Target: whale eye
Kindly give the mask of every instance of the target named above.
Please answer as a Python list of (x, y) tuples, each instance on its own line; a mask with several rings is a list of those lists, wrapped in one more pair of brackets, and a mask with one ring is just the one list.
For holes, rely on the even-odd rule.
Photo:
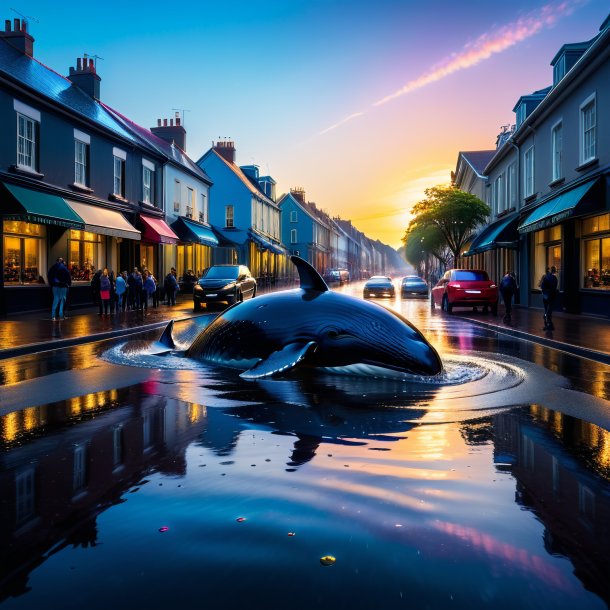
[(337, 330), (333, 329), (329, 330), (328, 329), (327, 334), (328, 338), (336, 338), (339, 334), (339, 332)]

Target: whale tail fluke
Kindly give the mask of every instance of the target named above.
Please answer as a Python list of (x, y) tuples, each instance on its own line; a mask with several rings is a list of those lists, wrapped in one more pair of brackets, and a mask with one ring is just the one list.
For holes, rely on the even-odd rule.
[(173, 328), (174, 324), (174, 320), (171, 320), (166, 327), (163, 332), (159, 340), (159, 343), (171, 349), (175, 349), (175, 344), (172, 335)]
[(300, 288), (307, 290), (313, 290), (321, 292), (329, 291), (329, 289), (326, 283), (315, 268), (302, 258), (293, 255), (291, 257), (291, 261), (297, 268), (299, 274), (300, 284)]

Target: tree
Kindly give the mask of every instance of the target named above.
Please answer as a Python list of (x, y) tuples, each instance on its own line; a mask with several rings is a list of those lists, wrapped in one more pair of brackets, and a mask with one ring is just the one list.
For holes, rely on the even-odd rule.
[(430, 257), (433, 257), (441, 268), (445, 268), (451, 258), (451, 254), (448, 248), (443, 235), (435, 225), (421, 226), (411, 224), (403, 237), (405, 258), (410, 263), (421, 271), (422, 269), (429, 270), (428, 264)]
[(425, 190), (426, 198), (415, 205), (412, 211), (414, 217), (411, 221), (407, 230), (407, 234), (416, 228), (435, 227), (440, 233), (453, 256), (454, 266), (457, 266), (457, 261), (463, 248), (473, 237), (478, 226), (485, 222), (491, 211), (488, 205), (474, 195), (462, 191), (454, 186), (435, 186)]

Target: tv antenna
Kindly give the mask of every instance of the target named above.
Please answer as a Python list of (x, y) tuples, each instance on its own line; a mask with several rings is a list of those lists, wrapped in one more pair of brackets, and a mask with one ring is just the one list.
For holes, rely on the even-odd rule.
[(39, 20), (32, 16), (27, 16), (13, 8), (9, 9), (11, 10), (22, 18), (23, 22), (24, 20), (27, 24), (28, 21), (32, 21), (39, 24)]
[(181, 108), (172, 108), (172, 111), (181, 113), (181, 122), (184, 127), (184, 113), (186, 112), (190, 112), (190, 110), (189, 109)]
[(83, 57), (86, 59), (91, 58), (94, 60), (94, 66), (96, 70), (97, 68), (97, 60), (104, 60), (104, 58), (96, 54), (91, 55), (87, 53), (83, 53)]

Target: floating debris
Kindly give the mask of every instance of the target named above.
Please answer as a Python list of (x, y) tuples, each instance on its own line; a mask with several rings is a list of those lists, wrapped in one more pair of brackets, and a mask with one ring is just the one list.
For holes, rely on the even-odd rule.
[(246, 518), (244, 517), (239, 517), (235, 520), (238, 522), (242, 522), (246, 521)]
[(288, 535), (289, 537), (293, 537), (297, 534), (294, 532), (288, 532), (287, 536)]
[(321, 565), (326, 566), (331, 566), (335, 564), (336, 560), (335, 556), (328, 555), (320, 558), (320, 561)]
[(161, 526), (158, 531), (162, 533), (168, 531), (169, 529), (169, 527), (167, 526)]

